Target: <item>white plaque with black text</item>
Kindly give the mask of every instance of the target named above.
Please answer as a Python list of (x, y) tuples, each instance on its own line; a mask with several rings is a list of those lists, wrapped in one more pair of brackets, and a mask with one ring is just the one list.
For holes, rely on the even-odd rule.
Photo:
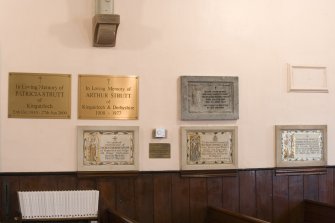
[(327, 163), (327, 125), (296, 125), (298, 126), (288, 125), (283, 126), (279, 125), (275, 126), (276, 136), (276, 167), (318, 166), (325, 166)]
[(138, 127), (134, 126), (80, 126), (78, 129), (78, 171), (131, 171), (138, 170)]
[(237, 169), (237, 127), (224, 126), (206, 127), (195, 126), (193, 127), (181, 127), (182, 141), (182, 148), (181, 155), (182, 159), (181, 166), (182, 170), (222, 169)]

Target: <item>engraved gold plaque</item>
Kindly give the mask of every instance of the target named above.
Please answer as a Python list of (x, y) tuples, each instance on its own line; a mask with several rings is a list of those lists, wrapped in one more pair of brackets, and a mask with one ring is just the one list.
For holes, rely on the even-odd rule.
[(101, 119), (105, 120), (116, 119), (125, 119), (127, 120), (138, 119), (138, 76), (119, 76), (97, 75), (79, 75), (78, 100), (78, 119)]
[(70, 119), (71, 115), (71, 75), (67, 74), (22, 73), (9, 73), (8, 116), (10, 118), (30, 118), (53, 119)]
[(149, 146), (149, 158), (171, 158), (171, 154), (170, 143), (150, 143)]

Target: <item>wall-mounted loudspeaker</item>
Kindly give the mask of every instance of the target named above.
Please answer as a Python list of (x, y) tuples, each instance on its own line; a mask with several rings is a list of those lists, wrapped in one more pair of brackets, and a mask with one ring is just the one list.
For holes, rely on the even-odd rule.
[(93, 46), (98, 47), (113, 47), (115, 46), (117, 30), (120, 23), (120, 16), (116, 14), (113, 14), (114, 8), (114, 4), (113, 0), (96, 0), (96, 14), (93, 18)]

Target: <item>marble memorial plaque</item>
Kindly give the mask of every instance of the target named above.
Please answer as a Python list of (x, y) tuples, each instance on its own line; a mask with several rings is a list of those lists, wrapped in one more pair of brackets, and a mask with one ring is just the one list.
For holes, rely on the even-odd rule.
[(326, 165), (327, 161), (326, 156), (327, 158), (327, 126), (276, 126), (276, 147), (277, 167), (304, 166), (315, 166)]
[(182, 169), (186, 170), (213, 169), (226, 169), (237, 168), (237, 127), (217, 126), (213, 127), (182, 127)]
[(108, 171), (131, 170), (137, 170), (138, 166), (138, 127), (78, 127), (78, 171)]
[(235, 120), (239, 118), (238, 82), (238, 77), (208, 76), (181, 76), (181, 97), (182, 95), (181, 104), (181, 116), (182, 120)]

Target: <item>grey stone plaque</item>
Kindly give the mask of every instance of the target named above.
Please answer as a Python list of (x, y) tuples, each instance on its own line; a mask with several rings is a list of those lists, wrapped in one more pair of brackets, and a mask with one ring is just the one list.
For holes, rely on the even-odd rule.
[(228, 76), (181, 76), (181, 120), (235, 120), (239, 118), (238, 82), (238, 77)]
[(170, 143), (150, 143), (149, 146), (149, 158), (171, 158), (171, 154)]

